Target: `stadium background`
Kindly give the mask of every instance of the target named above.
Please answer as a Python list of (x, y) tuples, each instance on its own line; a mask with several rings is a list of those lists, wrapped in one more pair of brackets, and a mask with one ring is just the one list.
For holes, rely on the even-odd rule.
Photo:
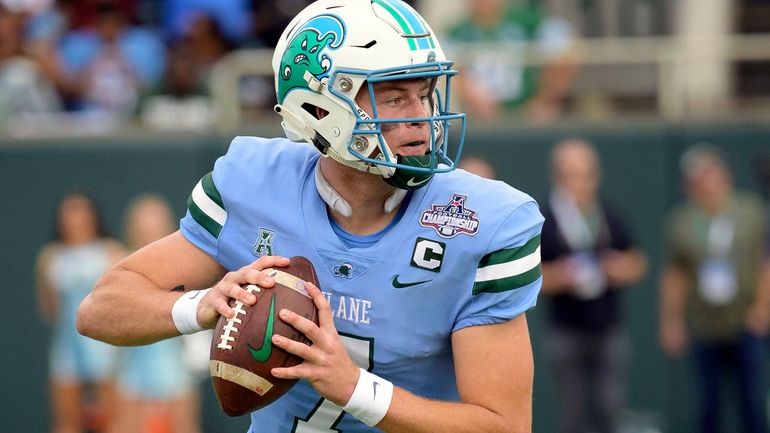
[[(31, 276), (37, 248), (49, 239), (50, 219), (56, 199), (72, 188), (86, 185), (104, 206), (109, 227), (118, 227), (125, 202), (141, 191), (154, 190), (174, 199), (175, 210), (181, 215), (191, 187), (226, 148), (230, 135), (167, 136), (141, 135), (129, 137), (98, 139), (67, 139), (6, 142), (0, 149), (0, 171), (6, 191), (1, 200), (4, 249), (0, 249), (5, 300), (4, 326), (0, 330), (5, 349), (0, 356), (7, 401), (0, 408), (0, 416), (4, 421), (3, 432), (43, 432), (47, 426), (46, 373), (47, 330), (36, 317)], [(502, 179), (531, 193), (541, 201), (547, 192), (547, 167), (549, 145), (559, 138), (576, 134), (596, 142), (605, 165), (605, 176), (613, 180), (602, 190), (628, 217), (635, 235), (652, 260), (649, 275), (627, 293), (625, 320), (633, 338), (633, 356), (630, 371), (629, 424), (656, 426), (665, 431), (694, 432), (694, 392), (688, 365), (669, 361), (661, 353), (657, 344), (656, 278), (662, 253), (661, 222), (665, 210), (679, 197), (677, 157), (688, 143), (706, 141), (720, 145), (735, 168), (737, 185), (758, 190), (757, 162), (770, 156), (770, 124), (749, 122), (681, 123), (640, 122), (608, 126), (575, 124), (544, 128), (487, 128), (468, 131), (469, 153), (490, 157)], [(538, 362), (544, 309), (542, 305), (530, 314), (536, 359), (534, 432), (551, 432), (550, 385), (546, 364)], [(218, 411), (208, 383), (203, 384), (205, 395), (204, 427), (207, 432), (244, 432), (245, 419), (231, 420)], [(280, 134), (271, 123), (257, 129), (268, 135)]]
[[(682, 151), (691, 144), (709, 141), (723, 150), (735, 175), (736, 185), (767, 195), (770, 159), (770, 117), (762, 86), (752, 87), (747, 81), (757, 82), (755, 71), (770, 59), (770, 43), (759, 50), (751, 50), (751, 39), (736, 40), (736, 50), (721, 60), (731, 66), (730, 101), (710, 113), (683, 108), (666, 111), (659, 81), (661, 65), (653, 54), (633, 62), (622, 48), (618, 53), (628, 63), (599, 62), (600, 55), (589, 48), (611, 40), (602, 36), (585, 40), (584, 65), (575, 83), (572, 101), (580, 100), (581, 91), (604, 95), (614, 102), (608, 111), (580, 111), (578, 102), (560, 119), (546, 125), (535, 125), (509, 118), (478, 124), (473, 119), (466, 140), (466, 154), (489, 158), (501, 179), (543, 201), (548, 191), (548, 151), (561, 138), (576, 136), (592, 141), (599, 149), (606, 179), (602, 191), (627, 217), (634, 235), (650, 258), (650, 268), (645, 279), (627, 292), (624, 319), (633, 339), (633, 355), (629, 373), (629, 405), (624, 417), (628, 432), (695, 432), (695, 393), (690, 362), (673, 362), (664, 357), (657, 344), (657, 280), (663, 255), (661, 226), (666, 210), (682, 197), (677, 164)], [(215, 158), (225, 150), (231, 138), (237, 134), (282, 135), (275, 117), (261, 113), (251, 118), (241, 117), (238, 124), (212, 128), (201, 133), (153, 131), (131, 122), (105, 132), (82, 134), (69, 130), (65, 136), (8, 128), (0, 137), (0, 181), (5, 191), (0, 197), (0, 276), (5, 297), (3, 325), (0, 329), (3, 402), (0, 411), (3, 432), (45, 432), (49, 425), (46, 375), (49, 332), (35, 313), (33, 266), (38, 249), (51, 238), (50, 225), (56, 200), (74, 187), (87, 187), (103, 206), (109, 229), (118, 234), (125, 203), (141, 191), (157, 191), (170, 198), (179, 217), (183, 214), (187, 196), (201, 175), (209, 171)], [(548, 432), (553, 430), (551, 385), (538, 338), (542, 331), (545, 307), (529, 313), (536, 359), (534, 432)], [(204, 406), (203, 422), (204, 432), (244, 432), (248, 419), (229, 419), (219, 411), (208, 383), (203, 383)], [(610, 39), (622, 47), (639, 46), (665, 49), (671, 42), (669, 30), (653, 28), (648, 35), (618, 34)], [(633, 82), (624, 87), (622, 72), (637, 65), (648, 82), (641, 90)], [(591, 75), (593, 70), (608, 77), (604, 90)], [(654, 10), (665, 10), (665, 2), (649, 1)], [(425, 2), (427, 10), (440, 10), (440, 2)], [(762, 2), (735, 2), (733, 6), (751, 7)]]

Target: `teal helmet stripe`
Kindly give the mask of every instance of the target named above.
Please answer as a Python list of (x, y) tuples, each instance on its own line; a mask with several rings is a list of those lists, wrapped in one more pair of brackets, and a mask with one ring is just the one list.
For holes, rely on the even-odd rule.
[[(394, 18), (401, 28), (404, 33), (408, 35), (423, 34), (429, 34), (428, 30), (419, 16), (414, 10), (399, 0), (373, 0), (373, 2), (381, 6)], [(431, 35), (423, 38), (407, 38), (408, 43), (411, 50), (435, 48), (435, 44)]]

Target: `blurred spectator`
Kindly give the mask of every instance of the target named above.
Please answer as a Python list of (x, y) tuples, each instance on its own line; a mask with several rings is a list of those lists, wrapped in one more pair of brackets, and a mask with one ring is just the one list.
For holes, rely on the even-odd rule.
[(41, 113), (55, 111), (61, 108), (59, 97), (53, 85), (44, 74), (38, 62), (28, 51), (24, 38), (24, 29), (26, 21), (24, 10), (14, 11), (0, 4), (0, 128), (10, 116), (26, 113)]
[(137, 14), (138, 4), (138, 0), (58, 0), (56, 3), (66, 11), (69, 28), (75, 31), (86, 30), (96, 27), (102, 19), (104, 4), (109, 3), (116, 13), (125, 18), (127, 22), (135, 23), (135, 18)]
[[(38, 256), (36, 268), (36, 280), (40, 312), (53, 331), (50, 354), (50, 394), (53, 416), (53, 425), (51, 431), (59, 433), (74, 433), (88, 430), (101, 432), (109, 430), (114, 414), (114, 385), (113, 380), (115, 347), (80, 335), (76, 329), (76, 312), (80, 303), (103, 273), (125, 253), (121, 245), (107, 236), (98, 210), (92, 199), (77, 191), (66, 196), (59, 202), (55, 217), (54, 230), (54, 240), (43, 248)], [(93, 406), (88, 402), (96, 400)]]
[[(251, 0), (251, 7), (253, 18), (250, 45), (270, 48), (274, 48), (283, 31), (294, 17), (303, 9), (315, 0)], [(407, 3), (414, 7), (416, 2), (407, 0)]]
[(130, 25), (127, 16), (122, 13), (115, 0), (100, 0), (97, 4), (96, 22), (93, 26), (72, 32), (63, 38), (59, 52), (62, 64), (58, 82), (68, 101), (70, 108), (78, 110), (92, 110), (103, 111), (119, 115), (128, 115), (134, 111), (141, 92), (157, 83), (162, 75), (165, 62), (165, 47), (160, 39), (150, 30)]
[[(495, 119), (505, 112), (517, 111), (530, 121), (541, 124), (560, 116), (566, 95), (572, 83), (576, 68), (573, 57), (573, 36), (571, 27), (567, 22), (547, 15), (536, 7), (523, 4), (509, 5), (506, 0), (468, 0), (469, 15), (451, 28), (447, 44), (463, 72), (458, 77), (458, 88), (466, 109), (470, 114), (487, 119)], [(528, 64), (534, 58), (544, 58), (548, 62), (542, 66)]]
[[(244, 42), (249, 35), (251, 27), (250, 0), (165, 0), (165, 17), (164, 24), (166, 35), (170, 42), (174, 43), (189, 34), (192, 26), (201, 16), (209, 17), (223, 33), (231, 44), (238, 44)], [(277, 15), (274, 10), (271, 15)]]
[(480, 157), (468, 156), (461, 159), (458, 168), (465, 170), (469, 172), (488, 179), (496, 179), (496, 174), (493, 166), (486, 160)]
[(270, 48), (275, 47), (283, 31), (294, 17), (303, 9), (313, 1), (311, 0), (258, 0), (252, 2), (252, 6), (254, 17), (252, 32), (252, 37), (256, 39), (255, 44)]
[(213, 18), (207, 15), (198, 15), (191, 20), (180, 42), (183, 45), (190, 51), (187, 54), (195, 61), (197, 69), (202, 79), (207, 80), (210, 71), (214, 64), (226, 54), (233, 49), (233, 45), (227, 39), (222, 31), (222, 26)]
[(630, 355), (630, 343), (621, 323), (621, 289), (641, 280), (646, 268), (646, 256), (637, 248), (622, 217), (598, 197), (601, 175), (599, 157), (591, 144), (577, 139), (568, 139), (557, 144), (551, 154), (553, 188), (544, 213), (546, 220), (542, 231), (541, 248), (543, 279), (543, 293), (552, 297), (545, 344), (547, 355), (553, 368), (558, 412), (557, 421), (560, 432), (584, 433), (590, 431), (606, 433), (619, 432), (619, 415), (625, 404), (626, 392), (626, 365)]
[(199, 71), (199, 67), (192, 50), (188, 45), (180, 45), (169, 53), (165, 79), (161, 87), (155, 91), (142, 102), (140, 112), (142, 123), (151, 128), (161, 130), (199, 131), (207, 130), (212, 127), (216, 119), (216, 109), (204, 85), (202, 75)]
[(725, 394), (722, 382), (726, 377), (737, 378), (740, 395), (741, 419), (745, 432), (758, 433), (766, 431), (764, 374), (766, 369), (763, 338), (766, 334), (770, 320), (770, 284), (760, 278), (762, 265), (763, 241), (766, 231), (761, 201), (752, 195), (734, 190), (728, 166), (717, 150), (708, 144), (689, 148), (683, 155), (680, 164), (687, 201), (670, 212), (666, 226), (667, 259), (660, 283), (660, 336), (662, 347), (667, 354), (679, 358), (691, 344), (698, 368), (698, 392), (701, 413), (699, 431), (705, 433), (721, 431), (721, 397)]
[[(199, 401), (197, 387), (184, 360), (182, 338), (172, 338), (144, 346), (125, 348), (118, 376), (120, 412), (117, 418), (117, 433), (200, 433)], [(161, 196), (146, 194), (138, 197), (128, 206), (125, 219), (125, 240), (130, 250), (134, 251), (175, 231), (175, 219), (167, 202)]]

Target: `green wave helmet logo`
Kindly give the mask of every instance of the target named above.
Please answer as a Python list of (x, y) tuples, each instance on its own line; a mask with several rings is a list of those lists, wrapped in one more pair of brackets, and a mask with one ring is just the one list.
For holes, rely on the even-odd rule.
[(281, 60), (278, 81), (277, 98), (278, 102), (282, 103), (289, 91), (298, 88), (308, 88), (308, 84), (304, 77), (306, 70), (319, 80), (327, 76), (332, 66), (332, 59), (326, 53), (327, 49), (337, 49), (342, 45), (346, 33), (344, 25), (339, 17), (325, 14), (317, 16), (303, 25), (289, 42)]

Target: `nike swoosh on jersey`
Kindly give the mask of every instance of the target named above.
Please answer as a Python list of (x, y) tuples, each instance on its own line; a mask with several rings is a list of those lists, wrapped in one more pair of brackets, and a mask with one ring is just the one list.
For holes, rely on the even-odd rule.
[(432, 281), (433, 280), (427, 280), (412, 282), (400, 282), (398, 279), (399, 275), (395, 275), (392, 280), (392, 284), (394, 288), (405, 288), (425, 283)]
[(266, 362), (270, 357), (272, 349), (272, 339), (274, 323), (275, 294), (272, 295), (270, 308), (265, 333), (261, 347), (258, 349), (254, 349), (249, 343), (248, 347), (253, 358), (259, 362)]
[(420, 181), (414, 182), (415, 178), (413, 177), (407, 181), (407, 186), (409, 186), (411, 187), (420, 185), (430, 180), (430, 178), (427, 178)]

